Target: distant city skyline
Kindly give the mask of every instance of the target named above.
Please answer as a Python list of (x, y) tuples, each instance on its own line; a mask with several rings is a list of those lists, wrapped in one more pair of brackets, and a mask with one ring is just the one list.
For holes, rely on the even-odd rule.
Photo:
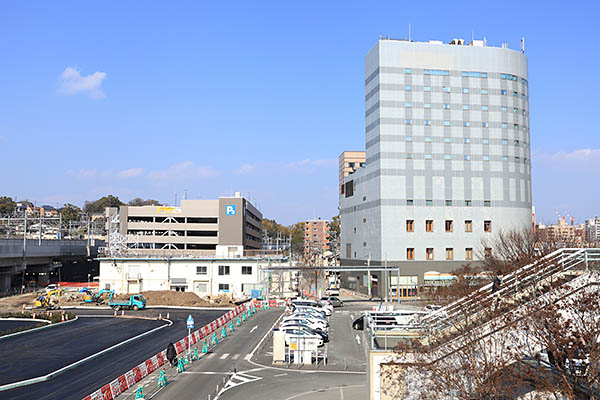
[[(417, 3), (305, 2), (300, 3), (264, 2), (258, 4), (181, 2), (175, 7), (169, 4), (97, 3), (63, 2), (59, 3), (7, 1), (0, 16), (1, 51), (5, 61), (0, 68), (0, 165), (5, 173), (0, 184), (0, 194), (59, 207), (68, 202), (78, 205), (112, 193), (126, 202), (135, 197), (152, 198), (170, 205), (187, 191), (188, 198), (214, 198), (240, 191), (258, 205), (265, 216), (286, 225), (319, 216), (327, 220), (337, 214), (338, 156), (343, 150), (364, 150), (364, 57), (380, 36), (407, 37), (409, 23), (413, 40), (486, 39), (492, 46), (507, 42), (510, 48), (519, 50), (522, 36), (529, 61), (533, 199), (537, 222), (556, 223), (554, 210), (570, 212), (578, 224), (600, 213), (600, 137), (591, 119), (600, 104), (597, 95), (600, 83), (591, 72), (600, 57), (594, 50), (599, 28), (593, 19), (599, 8), (596, 3), (566, 7), (561, 2), (534, 3), (504, 2), (501, 9), (518, 11), (508, 17), (495, 3), (468, 2), (452, 8), (445, 2), (430, 2), (426, 8)], [(431, 13), (438, 6), (444, 13)]]

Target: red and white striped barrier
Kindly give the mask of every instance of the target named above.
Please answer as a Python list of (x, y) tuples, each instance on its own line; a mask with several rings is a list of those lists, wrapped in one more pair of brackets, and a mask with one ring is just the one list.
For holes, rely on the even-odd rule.
[[(165, 349), (159, 353), (135, 367), (129, 371), (110, 382), (86, 397), (82, 400), (111, 400), (135, 385), (146, 376), (162, 366), (167, 362)], [(247, 305), (241, 305), (232, 310), (215, 320), (195, 331), (191, 335), (191, 345), (187, 336), (174, 344), (178, 354), (184, 351), (190, 346), (205, 338), (239, 314), (247, 309)]]

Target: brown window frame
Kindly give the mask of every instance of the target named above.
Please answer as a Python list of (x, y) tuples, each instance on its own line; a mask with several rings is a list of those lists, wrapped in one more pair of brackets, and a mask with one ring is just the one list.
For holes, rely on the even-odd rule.
[(465, 260), (473, 260), (473, 248), (465, 248)]
[(407, 260), (414, 260), (414, 248), (407, 248), (407, 252), (406, 257), (407, 255)]
[(432, 220), (426, 220), (425, 223), (425, 231), (428, 232), (434, 232), (434, 221)]
[(452, 248), (446, 248), (446, 260), (454, 260), (454, 249)]
[(426, 260), (434, 260), (434, 248), (426, 248)]
[(484, 223), (484, 232), (489, 233), (493, 232), (492, 231), (492, 221), (490, 220), (485, 220)]
[(406, 232), (414, 232), (414, 220), (406, 220)]
[(473, 225), (472, 220), (465, 220), (465, 232), (470, 233), (472, 233), (473, 232), (472, 227)]
[(453, 220), (446, 220), (445, 223), (445, 231), (448, 232), (453, 232)]

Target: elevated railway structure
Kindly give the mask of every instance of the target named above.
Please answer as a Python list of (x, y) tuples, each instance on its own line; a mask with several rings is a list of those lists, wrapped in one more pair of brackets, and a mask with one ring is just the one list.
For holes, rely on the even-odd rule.
[(39, 239), (0, 239), (0, 294), (10, 291), (14, 281), (21, 274), (21, 282), (25, 281), (24, 277), (27, 272), (38, 273), (49, 273), (61, 267), (65, 262), (82, 261), (95, 258), (98, 254), (98, 248), (104, 246), (104, 241), (94, 240), (61, 240)]

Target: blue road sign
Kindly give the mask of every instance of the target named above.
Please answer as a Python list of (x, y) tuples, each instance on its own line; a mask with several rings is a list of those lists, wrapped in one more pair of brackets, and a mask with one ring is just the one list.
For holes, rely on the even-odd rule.
[(234, 205), (226, 205), (226, 215), (236, 215), (236, 206)]
[(188, 330), (189, 329), (193, 329), (194, 327), (194, 320), (192, 316), (190, 315), (189, 315), (186, 321)]

